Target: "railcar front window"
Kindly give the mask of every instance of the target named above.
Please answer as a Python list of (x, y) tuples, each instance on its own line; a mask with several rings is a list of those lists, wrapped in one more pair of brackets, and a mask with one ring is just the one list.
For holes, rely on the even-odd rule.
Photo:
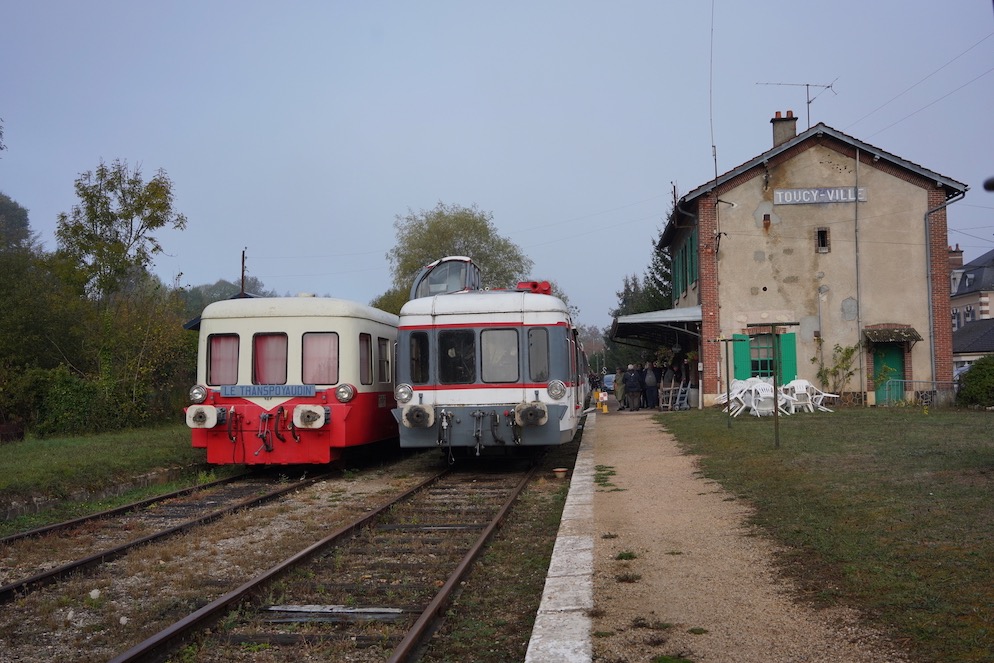
[(210, 335), (208, 342), (207, 381), (208, 385), (233, 385), (237, 383), (237, 370), (239, 351), (239, 336), (232, 334)]
[(410, 381), (414, 384), (426, 384), (429, 380), (429, 348), (428, 335), (424, 332), (415, 332), (411, 334), (409, 347), (410, 355)]
[(483, 382), (492, 383), (498, 383), (517, 382), (519, 378), (518, 337), (516, 329), (495, 329), (481, 331), (481, 353), (482, 365), (481, 370)]
[(320, 332), (322, 333), (304, 333), (302, 341), (302, 383), (307, 384), (336, 384), (339, 380), (338, 376), (339, 368), (339, 338), (337, 333)]
[(287, 335), (282, 333), (258, 334), (253, 337), (253, 384), (286, 384), (287, 378)]
[(476, 365), (475, 346), (475, 332), (471, 330), (453, 330), (439, 332), (439, 382), (449, 384), (464, 384), (476, 382), (475, 369)]
[(532, 382), (546, 382), (550, 376), (550, 363), (548, 330), (543, 328), (535, 328), (528, 331), (529, 355), (529, 377)]

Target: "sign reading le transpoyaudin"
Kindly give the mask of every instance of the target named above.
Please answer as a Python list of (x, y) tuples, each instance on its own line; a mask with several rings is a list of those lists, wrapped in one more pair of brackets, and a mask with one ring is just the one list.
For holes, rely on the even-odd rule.
[[(773, 203), (777, 205), (806, 204), (849, 203), (857, 201), (857, 190), (853, 187), (830, 187), (828, 188), (775, 189)], [(861, 187), (858, 190), (858, 201), (863, 203), (867, 200), (865, 188)]]
[(317, 391), (314, 385), (230, 385), (221, 387), (222, 396), (247, 398), (252, 397), (313, 397)]

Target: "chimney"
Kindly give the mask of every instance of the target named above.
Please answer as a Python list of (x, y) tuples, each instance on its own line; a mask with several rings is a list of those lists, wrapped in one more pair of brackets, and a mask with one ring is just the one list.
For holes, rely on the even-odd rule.
[(796, 137), (796, 123), (797, 119), (793, 114), (793, 110), (786, 110), (786, 117), (782, 117), (781, 112), (776, 110), (775, 116), (771, 121), (773, 128), (773, 147), (776, 147)]
[(949, 247), (948, 252), (950, 271), (963, 268), (963, 251), (957, 243), (955, 248)]

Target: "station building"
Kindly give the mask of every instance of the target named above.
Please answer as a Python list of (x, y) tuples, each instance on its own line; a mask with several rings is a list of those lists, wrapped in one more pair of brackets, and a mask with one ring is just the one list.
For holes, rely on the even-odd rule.
[(773, 148), (679, 197), (659, 242), (672, 258), (674, 302), (673, 309), (616, 318), (611, 336), (652, 346), (673, 347), (698, 361), (701, 404), (710, 405), (729, 380), (776, 374), (781, 382), (800, 377), (819, 385), (818, 369), (833, 366), (835, 348), (857, 347), (850, 377), (839, 387), (848, 400), (874, 405), (894, 396), (880, 392), (886, 379), (908, 390), (941, 389), (952, 381), (953, 369), (947, 207), (964, 196), (968, 186), (820, 123), (799, 134), (791, 110), (772, 118)]

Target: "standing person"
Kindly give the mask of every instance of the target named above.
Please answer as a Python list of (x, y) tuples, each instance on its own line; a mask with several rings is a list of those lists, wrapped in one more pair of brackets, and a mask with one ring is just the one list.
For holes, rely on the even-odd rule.
[(625, 395), (629, 411), (638, 411), (640, 408), (640, 404), (643, 388), (640, 371), (633, 364), (629, 364), (623, 379), (625, 387)]
[(644, 377), (646, 407), (649, 409), (656, 409), (658, 406), (658, 397), (659, 375), (653, 361), (646, 362)]
[(625, 410), (625, 388), (623, 379), (624, 377), (623, 373), (620, 367), (616, 371), (614, 385), (614, 394), (619, 404), (619, 411)]

